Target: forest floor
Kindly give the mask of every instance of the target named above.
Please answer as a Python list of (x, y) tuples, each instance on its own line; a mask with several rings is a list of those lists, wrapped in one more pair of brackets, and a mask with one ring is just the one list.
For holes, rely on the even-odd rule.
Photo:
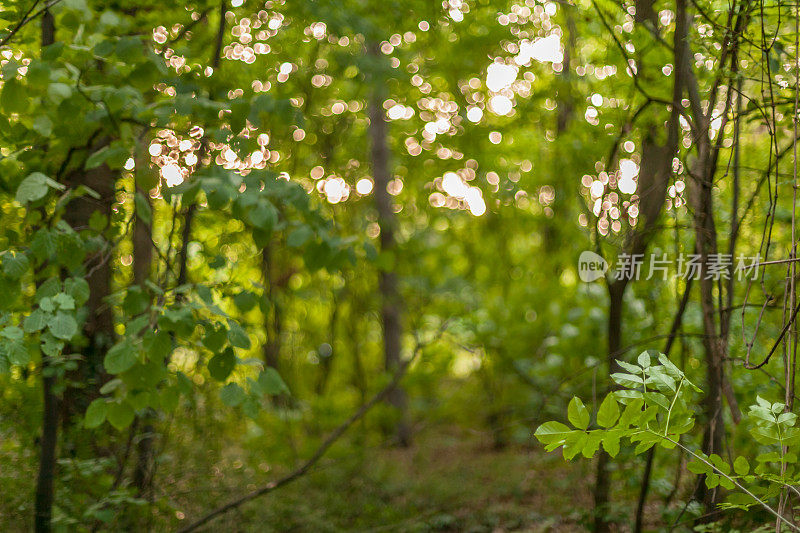
[[(265, 496), (214, 522), (208, 531), (298, 531), (420, 532), (427, 531), (489, 532), (496, 533), (510, 531), (539, 532), (583, 531), (591, 504), (590, 484), (592, 463), (587, 460), (566, 464), (559, 454), (545, 454), (539, 447), (511, 446), (495, 451), (484, 437), (460, 429), (447, 432), (422, 432), (410, 449), (369, 448), (356, 455), (345, 455), (322, 460), (313, 471), (294, 483)], [(234, 474), (221, 481), (234, 493), (241, 493), (246, 487), (236, 487)], [(192, 518), (190, 509), (198, 503), (185, 501), (188, 518)]]

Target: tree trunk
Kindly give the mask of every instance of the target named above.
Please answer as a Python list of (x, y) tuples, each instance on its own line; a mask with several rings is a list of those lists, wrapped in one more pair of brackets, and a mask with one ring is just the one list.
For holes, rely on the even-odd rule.
[[(148, 500), (152, 500), (152, 482), (153, 466), (155, 461), (154, 452), (155, 430), (154, 424), (155, 412), (148, 408), (143, 421), (141, 432), (138, 436), (137, 448), (137, 459), (133, 474), (133, 482), (139, 496)], [(150, 225), (145, 222), (137, 211), (135, 215), (133, 233), (133, 282), (145, 291), (145, 282), (150, 278), (152, 265), (153, 253), (151, 229)], [(135, 187), (137, 194), (142, 194), (149, 207), (150, 201), (146, 191), (140, 191)], [(148, 164), (144, 161), (140, 161), (142, 165)], [(145, 169), (137, 169), (138, 173)]]
[[(372, 93), (369, 104), (369, 134), (371, 142), (371, 161), (375, 187), (375, 196), (380, 232), (381, 253), (391, 254), (396, 251), (395, 229), (396, 223), (393, 203), (387, 189), (391, 178), (389, 167), (389, 149), (387, 135), (387, 127), (382, 106), (384, 91), (383, 81), (377, 78), (373, 80)], [(401, 319), (401, 300), (398, 288), (398, 278), (393, 265), (387, 269), (380, 272), (379, 289), (382, 299), (382, 321), (385, 367), (388, 372), (392, 373), (399, 367), (401, 359), (402, 324)], [(398, 443), (405, 448), (411, 444), (411, 434), (407, 410), (407, 399), (404, 390), (398, 386), (388, 396), (388, 402), (398, 410), (400, 418), (396, 428)], [(380, 55), (377, 43), (370, 43), (368, 52), (375, 57)]]
[[(698, 178), (695, 209), (695, 220), (697, 240), (697, 251), (700, 256), (701, 266), (700, 292), (704, 334), (703, 342), (706, 355), (706, 391), (703, 408), (706, 425), (703, 437), (703, 452), (709, 454), (721, 454), (724, 425), (722, 414), (723, 374), (723, 362), (727, 351), (725, 341), (718, 331), (716, 317), (717, 308), (714, 302), (713, 279), (705, 279), (709, 254), (716, 253), (716, 231), (713, 218), (712, 191), (712, 182), (711, 175), (703, 164)], [(706, 490), (705, 476), (701, 476), (697, 487), (696, 498), (705, 504), (706, 513), (712, 513), (716, 508), (718, 490)]]
[[(551, 159), (553, 176), (559, 176), (563, 159), (571, 157), (570, 150), (571, 144), (564, 135), (575, 114), (575, 97), (573, 93), (573, 58), (576, 50), (577, 30), (575, 23), (575, 7), (566, 3), (561, 6), (565, 19), (566, 37), (564, 47), (562, 69), (556, 79), (558, 113), (557, 111), (555, 134), (556, 141), (551, 145), (555, 155)], [(543, 246), (547, 254), (555, 254), (562, 246), (564, 241), (561, 221), (572, 213), (572, 191), (568, 191), (565, 185), (565, 180), (555, 179), (551, 185), (553, 189), (553, 198), (545, 213), (544, 225), (542, 233), (543, 241)], [(561, 267), (557, 265), (555, 273), (556, 277), (561, 274)]]
[[(87, 313), (82, 332), (87, 341), (86, 346), (82, 348), (83, 363), (75, 378), (86, 384), (83, 389), (66, 389), (62, 420), (66, 423), (73, 414), (83, 412), (91, 400), (99, 396), (99, 390), (108, 376), (104, 369), (103, 362), (106, 352), (113, 344), (115, 336), (112, 307), (106, 303), (106, 299), (111, 293), (111, 282), (112, 278), (111, 257), (113, 250), (104, 247), (87, 260), (85, 278), (91, 290), (86, 305)], [(116, 178), (113, 173), (105, 164), (97, 168), (89, 170), (76, 170), (70, 173), (67, 178), (69, 187), (74, 188), (84, 186), (97, 193), (98, 198), (87, 195), (74, 199), (67, 208), (63, 218), (77, 231), (87, 230), (90, 219), (95, 210), (110, 219), (112, 211)], [(93, 147), (93, 151), (99, 149), (108, 141), (102, 141)]]
[[(42, 434), (40, 444), (40, 461), (35, 496), (35, 532), (40, 533), (49, 533), (51, 529), (52, 506), (54, 501), (54, 479), (59, 420), (58, 411), (58, 400), (52, 390), (55, 380), (54, 376), (43, 377), (44, 411), (42, 425)], [(50, 366), (44, 363), (42, 367), (44, 373)]]
[[(54, 500), (54, 480), (58, 439), (59, 412), (58, 399), (53, 391), (55, 379), (55, 375), (48, 375), (50, 366), (47, 358), (43, 354), (42, 361), (42, 380), (43, 402), (42, 432), (40, 443), (40, 450), (39, 467), (35, 492), (35, 532), (40, 533), (47, 533), (51, 531), (52, 508)], [(55, 42), (55, 25), (53, 16), (48, 10), (43, 13), (41, 24), (41, 43), (43, 48)]]
[[(609, 302), (607, 333), (608, 363), (609, 374), (615, 372), (618, 365), (615, 360), (621, 348), (622, 340), (622, 318), (624, 302), (624, 295), (627, 284), (627, 279), (621, 279), (608, 284)], [(597, 533), (605, 533), (611, 530), (607, 517), (610, 487), (610, 477), (608, 469), (610, 458), (608, 454), (601, 450), (598, 457), (594, 493), (594, 526), (593, 530)]]
[[(717, 308), (714, 295), (714, 280), (707, 276), (709, 255), (717, 253), (717, 234), (713, 211), (713, 177), (715, 173), (717, 151), (712, 148), (707, 132), (709, 118), (703, 112), (692, 70), (692, 57), (688, 39), (689, 17), (685, 0), (676, 0), (676, 23), (675, 52), (676, 75), (686, 86), (695, 123), (694, 140), (697, 147), (697, 158), (691, 166), (691, 176), (689, 202), (693, 212), (696, 240), (696, 252), (700, 257), (700, 290), (706, 364), (706, 383), (703, 407), (705, 422), (702, 451), (707, 454), (721, 454), (724, 425), (722, 414), (723, 376), (723, 364), (727, 351), (727, 343), (717, 319)], [(706, 520), (712, 520), (711, 514), (716, 510), (718, 490), (706, 490), (705, 475), (700, 475), (695, 497), (704, 503)]]
[(271, 246), (267, 245), (262, 250), (262, 282), (264, 286), (262, 309), (264, 316), (264, 324), (266, 335), (266, 341), (262, 347), (262, 352), (265, 365), (279, 370), (282, 332), (281, 313), (277, 300), (276, 280), (273, 274), (274, 262), (271, 251)]

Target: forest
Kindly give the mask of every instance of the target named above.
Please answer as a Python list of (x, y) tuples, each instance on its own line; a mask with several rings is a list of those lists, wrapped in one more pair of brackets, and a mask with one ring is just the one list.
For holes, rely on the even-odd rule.
[(656, 532), (800, 532), (800, 405), (796, 383), (800, 311), (798, 156), (800, 96), (800, 2), (768, 0), (0, 0), (0, 531), (7, 532)]

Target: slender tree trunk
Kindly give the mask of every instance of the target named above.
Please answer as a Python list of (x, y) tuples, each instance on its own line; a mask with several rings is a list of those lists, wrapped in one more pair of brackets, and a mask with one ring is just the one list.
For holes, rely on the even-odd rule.
[[(53, 391), (55, 376), (43, 377), (44, 411), (42, 426), (42, 435), (40, 443), (40, 459), (35, 498), (35, 532), (42, 533), (51, 532), (51, 524), (52, 508), (54, 500), (54, 480), (59, 419), (58, 414), (58, 400)], [(47, 370), (49, 365), (43, 365), (43, 371)]]
[[(643, 257), (655, 233), (657, 222), (666, 199), (669, 182), (672, 172), (672, 159), (677, 150), (679, 111), (673, 106), (668, 123), (667, 141), (662, 145), (655, 142), (654, 127), (643, 140), (640, 171), (637, 190), (640, 194), (639, 206), (640, 216), (639, 226), (632, 231), (626, 243), (626, 251), (633, 257)], [(629, 281), (635, 280), (635, 269), (608, 283), (609, 301), (608, 328), (608, 363), (609, 373), (615, 372), (617, 365), (615, 359), (621, 350), (622, 336), (622, 317), (624, 305), (624, 294)], [(606, 519), (610, 483), (607, 466), (610, 459), (605, 452), (600, 452), (597, 465), (595, 491), (595, 512), (594, 531), (603, 533), (609, 531), (609, 524)], [(681, 80), (676, 76), (674, 92), (679, 95)]]
[(348, 319), (344, 323), (350, 341), (351, 351), (353, 358), (353, 364), (352, 383), (358, 389), (360, 397), (360, 402), (363, 406), (367, 397), (367, 385), (366, 374), (362, 358), (359, 326), (360, 322), (359, 318), (362, 314), (361, 300), (354, 291), (351, 291), (351, 295)]
[[(713, 220), (712, 185), (711, 175), (703, 168), (698, 176), (701, 181), (697, 185), (695, 213), (695, 220), (697, 240), (697, 250), (702, 265), (700, 282), (701, 304), (704, 334), (703, 342), (706, 355), (706, 391), (703, 408), (706, 425), (703, 437), (703, 452), (709, 454), (721, 454), (724, 425), (722, 414), (723, 376), (723, 361), (727, 351), (724, 340), (717, 329), (716, 316), (712, 279), (705, 279), (709, 254), (716, 253), (716, 231)], [(706, 513), (712, 513), (716, 508), (718, 490), (706, 490), (704, 476), (701, 476), (696, 494), (697, 499), (705, 503)]]
[[(188, 279), (188, 248), (191, 238), (192, 227), (197, 207), (196, 203), (191, 203), (185, 210), (182, 234), (181, 248), (178, 255), (179, 267), (179, 271), (177, 283), (179, 286), (186, 283)], [(227, 25), (226, 20), (227, 4), (227, 0), (221, 0), (219, 6), (219, 16), (218, 27), (215, 39), (215, 47), (211, 58), (210, 65), (215, 73), (221, 68), (222, 51), (224, 42), (224, 37)], [(207, 152), (207, 139), (202, 140), (199, 159), (202, 161)]]
[(572, 71), (573, 65), (572, 61), (576, 47), (577, 31), (574, 12), (575, 6), (564, 3), (562, 7), (566, 22), (567, 33), (562, 64), (560, 92), (558, 100), (559, 109), (557, 117), (556, 135), (559, 136), (565, 132), (574, 114), (574, 99), (571, 93), (573, 78)]
[[(644, 509), (646, 503), (649, 490), (652, 467), (655, 455), (656, 447), (652, 447), (648, 451), (645, 468), (640, 488), (640, 493), (636, 509), (634, 529), (633, 533), (642, 533)], [(668, 357), (682, 323), (683, 316), (689, 301), (693, 279), (687, 279), (685, 289), (678, 308), (673, 320), (663, 353)]]
[[(35, 492), (35, 532), (40, 533), (47, 533), (51, 531), (52, 508), (54, 500), (54, 480), (58, 439), (59, 413), (58, 399), (53, 390), (55, 383), (55, 375), (49, 375), (50, 366), (47, 357), (43, 355), (42, 360), (42, 380), (43, 402), (42, 432), (40, 442), (40, 450), (39, 467)], [(54, 17), (48, 10), (42, 15), (41, 28), (41, 41), (42, 47), (55, 43), (55, 30)]]
[[(703, 341), (706, 357), (706, 384), (703, 408), (706, 425), (704, 432), (702, 449), (705, 454), (721, 454), (724, 429), (722, 402), (724, 380), (723, 364), (727, 351), (727, 342), (723, 335), (722, 324), (718, 324), (714, 292), (714, 280), (707, 274), (709, 255), (717, 253), (717, 234), (713, 210), (713, 177), (715, 173), (717, 151), (712, 148), (707, 132), (710, 118), (703, 113), (697, 92), (697, 87), (692, 71), (692, 58), (688, 40), (688, 29), (690, 22), (686, 0), (676, 0), (676, 24), (675, 53), (676, 75), (686, 84), (695, 124), (695, 143), (697, 147), (697, 158), (691, 166), (690, 200), (693, 213), (696, 239), (696, 252), (700, 257), (700, 298), (704, 336)], [(704, 503), (707, 516), (716, 511), (718, 490), (706, 490), (705, 476), (701, 474), (694, 497)]]
[[(151, 501), (152, 497), (152, 477), (155, 458), (154, 453), (155, 434), (154, 419), (156, 414), (154, 410), (148, 409), (144, 417), (141, 431), (137, 437), (138, 441), (136, 445), (137, 459), (133, 474), (133, 482), (139, 496)], [(153, 258), (153, 253), (151, 227), (137, 211), (135, 215), (133, 233), (133, 282), (145, 291), (145, 282), (150, 278)], [(147, 206), (150, 207), (150, 200), (146, 191), (141, 191), (135, 188), (136, 192), (142, 195)], [(144, 166), (146, 161), (136, 162)], [(137, 169), (138, 173), (145, 169)]]
[[(608, 284), (609, 302), (607, 333), (608, 365), (609, 373), (613, 373), (618, 365), (615, 360), (621, 348), (622, 340), (622, 320), (625, 290), (627, 286), (627, 280), (623, 278)], [(600, 451), (598, 458), (594, 491), (594, 526), (593, 530), (597, 533), (605, 533), (610, 531), (610, 525), (607, 519), (610, 485), (610, 475), (608, 470), (609, 456), (605, 451)]]
[[(563, 55), (562, 69), (557, 77), (557, 100), (558, 108), (555, 132), (556, 141), (552, 144), (554, 152), (551, 162), (553, 176), (559, 176), (563, 159), (571, 157), (570, 153), (571, 145), (564, 136), (574, 116), (575, 110), (573, 90), (573, 61), (576, 49), (577, 29), (575, 23), (575, 7), (566, 3), (561, 6), (565, 18), (566, 36)], [(553, 199), (547, 210), (542, 233), (544, 250), (549, 254), (556, 253), (563, 244), (563, 231), (561, 221), (565, 219), (571, 211), (573, 193), (565, 188), (565, 180), (555, 179), (551, 185), (553, 189)], [(561, 267), (557, 266), (556, 275), (560, 275)]]
[(274, 258), (272, 257), (271, 246), (267, 245), (262, 250), (262, 281), (264, 288), (262, 311), (264, 315), (264, 325), (266, 333), (266, 341), (262, 347), (263, 362), (268, 366), (279, 370), (282, 332), (281, 311), (277, 301), (276, 286), (277, 281), (273, 275), (274, 267)]
[[(381, 252), (391, 254), (396, 251), (396, 241), (395, 237), (396, 221), (392, 201), (387, 189), (391, 178), (389, 167), (389, 149), (387, 135), (387, 126), (382, 105), (385, 92), (382, 79), (373, 79), (372, 93), (369, 104), (369, 134), (371, 142), (371, 161), (375, 187), (375, 196), (380, 232)], [(401, 344), (402, 334), (401, 309), (402, 303), (398, 288), (398, 277), (393, 266), (380, 272), (379, 288), (382, 299), (382, 320), (385, 366), (387, 371), (394, 372), (399, 367), (401, 360)], [(409, 446), (411, 442), (411, 433), (407, 410), (407, 400), (404, 389), (397, 387), (388, 395), (388, 401), (399, 411), (400, 419), (397, 425), (397, 441), (402, 446)], [(380, 55), (377, 44), (370, 43), (368, 52), (375, 57)]]
[[(153, 256), (152, 236), (150, 224), (143, 220), (139, 213), (137, 212), (134, 219), (133, 238), (133, 262), (132, 266), (133, 270), (133, 282), (144, 289), (145, 282), (150, 278), (152, 268)], [(151, 204), (149, 196), (146, 191), (142, 191), (137, 188), (137, 193), (142, 196), (147, 207), (151, 209)]]
[[(91, 400), (99, 396), (99, 390), (107, 378), (103, 364), (105, 353), (113, 345), (115, 337), (112, 307), (105, 302), (111, 291), (112, 271), (111, 264), (112, 251), (104, 242), (104, 247), (87, 260), (88, 271), (85, 278), (91, 290), (86, 305), (87, 313), (82, 332), (88, 342), (82, 349), (83, 364), (75, 377), (87, 385), (82, 389), (68, 388), (65, 392), (65, 400), (62, 409), (64, 423), (68, 421), (71, 415), (82, 412)], [(92, 170), (76, 170), (68, 176), (69, 186), (75, 188), (82, 185), (96, 192), (99, 198), (86, 195), (74, 199), (65, 212), (64, 219), (78, 232), (89, 227), (90, 218), (96, 211), (109, 218), (112, 214), (116, 176), (105, 164)], [(108, 140), (100, 142), (92, 149), (97, 150)]]

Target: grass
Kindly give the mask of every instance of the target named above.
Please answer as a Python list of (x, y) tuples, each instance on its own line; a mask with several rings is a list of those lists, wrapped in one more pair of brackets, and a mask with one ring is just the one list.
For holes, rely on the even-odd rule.
[[(333, 532), (337, 531), (398, 532), (457, 531), (461, 532), (548, 531), (579, 531), (586, 509), (590, 509), (590, 462), (583, 462), (567, 467), (558, 454), (545, 455), (540, 449), (514, 445), (496, 452), (480, 435), (452, 428), (449, 432), (422, 433), (410, 449), (372, 448), (353, 453), (353, 446), (339, 448), (338, 454), (322, 461), (314, 471), (296, 482), (249, 504), (213, 523), (207, 530), (232, 532), (259, 531)], [(195, 518), (197, 500), (222, 503), (232, 496), (253, 488), (240, 480), (247, 475), (238, 461), (228, 462), (234, 472), (221, 476), (223, 480), (215, 489), (220, 498), (212, 498), (212, 492), (176, 501), (186, 519)], [(257, 477), (272, 479), (277, 473)]]

